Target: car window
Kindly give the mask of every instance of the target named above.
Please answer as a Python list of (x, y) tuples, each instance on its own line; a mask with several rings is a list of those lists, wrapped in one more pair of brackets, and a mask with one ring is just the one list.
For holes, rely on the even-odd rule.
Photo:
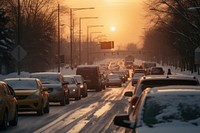
[(166, 94), (149, 96), (147, 97), (144, 105), (143, 114), (143, 120), (146, 125), (148, 125), (152, 126), (156, 124), (166, 123), (175, 121), (182, 122), (186, 122), (191, 124), (192, 125), (196, 123), (198, 123), (198, 119), (200, 119), (200, 111), (199, 113), (200, 107), (200, 97), (199, 93), (195, 94), (195, 92), (191, 93), (191, 94), (187, 92), (182, 92), (181, 94), (177, 94), (173, 92), (169, 93), (171, 94)]
[(30, 90), (34, 90), (38, 89), (38, 86), (35, 80), (6, 80), (7, 83), (15, 90), (28, 90), (26, 89)]

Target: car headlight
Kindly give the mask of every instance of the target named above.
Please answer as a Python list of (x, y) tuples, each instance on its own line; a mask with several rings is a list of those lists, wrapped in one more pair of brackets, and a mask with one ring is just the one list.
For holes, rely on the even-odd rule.
[(80, 85), (80, 88), (84, 88), (84, 85)]
[(36, 92), (27, 98), (30, 99), (34, 99), (39, 97), (39, 91)]
[(74, 92), (77, 90), (75, 89), (71, 90)]

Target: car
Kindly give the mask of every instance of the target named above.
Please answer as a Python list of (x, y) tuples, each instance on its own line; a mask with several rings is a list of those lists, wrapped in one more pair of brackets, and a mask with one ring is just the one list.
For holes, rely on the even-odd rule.
[(131, 84), (132, 82), (132, 86), (135, 86), (133, 85), (137, 84), (138, 80), (142, 77), (145, 76), (145, 73), (134, 73), (132, 77)]
[(76, 75), (81, 75), (83, 77), (87, 84), (88, 89), (94, 90), (97, 91), (101, 91), (103, 89), (102, 86), (101, 77), (100, 73), (99, 66), (95, 65), (79, 65), (76, 70)]
[(49, 98), (48, 89), (44, 87), (39, 79), (35, 78), (8, 78), (3, 80), (13, 88), (16, 95), (16, 99), (18, 100), (19, 110), (20, 111), (36, 111), (38, 115), (42, 115), (45, 113), (49, 113)]
[(68, 84), (64, 82), (64, 78), (62, 74), (58, 72), (39, 72), (37, 73), (31, 73), (30, 76), (32, 78), (36, 78), (40, 79), (42, 83), (44, 86), (44, 87), (48, 88), (49, 96), (49, 101), (52, 102), (59, 102), (61, 106), (63, 106), (70, 103), (69, 98), (69, 90), (67, 85)]
[(165, 72), (162, 67), (151, 67), (149, 71), (149, 74), (152, 75), (163, 75)]
[(137, 73), (144, 73), (142, 74), (146, 75), (146, 70), (144, 69), (135, 69), (132, 74), (132, 78), (134, 74)]
[(122, 81), (124, 84), (128, 79), (128, 78), (126, 74), (127, 74), (126, 71), (122, 70), (117, 70), (119, 71), (111, 71), (112, 74), (119, 74)]
[(122, 87), (122, 82), (121, 78), (119, 74), (109, 74), (107, 77), (107, 84), (106, 85), (107, 87), (112, 86), (117, 86)]
[(68, 96), (71, 98), (75, 98), (75, 100), (80, 100), (81, 98), (81, 91), (79, 85), (79, 84), (75, 79), (73, 76), (68, 75), (64, 75), (64, 82), (68, 84), (69, 92), (70, 95)]
[(140, 78), (134, 90), (133, 96), (131, 102), (129, 110), (129, 112), (131, 111), (133, 106), (135, 106), (136, 103), (139, 97), (144, 90), (149, 87), (167, 86), (170, 85), (199, 85), (199, 82), (197, 78), (192, 76), (182, 75), (147, 75), (149, 76), (144, 76)]
[(5, 130), (8, 128), (8, 125), (15, 126), (18, 124), (18, 102), (15, 96), (15, 93), (13, 89), (6, 83), (2, 81), (0, 81), (0, 129)]
[(200, 115), (200, 86), (164, 86), (161, 87), (148, 88), (144, 90), (139, 99), (134, 109), (130, 114), (122, 115), (115, 116), (114, 120), (114, 124), (118, 126), (129, 128), (131, 132), (138, 133), (195, 133), (199, 133), (200, 129), (199, 123)]
[(87, 97), (88, 95), (88, 94), (87, 90), (88, 92), (87, 87), (87, 83), (86, 82), (81, 75), (72, 75), (75, 79), (77, 83), (78, 83), (81, 90), (81, 93), (82, 97)]

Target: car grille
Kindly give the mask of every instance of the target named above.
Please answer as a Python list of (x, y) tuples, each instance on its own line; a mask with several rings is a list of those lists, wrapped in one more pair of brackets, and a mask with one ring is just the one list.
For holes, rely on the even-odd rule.
[(18, 100), (22, 100), (27, 98), (29, 96), (25, 95), (21, 95), (23, 96), (16, 96), (17, 101)]

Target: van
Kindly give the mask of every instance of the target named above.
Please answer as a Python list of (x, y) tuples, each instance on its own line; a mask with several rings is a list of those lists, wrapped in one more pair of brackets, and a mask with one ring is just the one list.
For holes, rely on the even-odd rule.
[(82, 65), (78, 66), (76, 71), (76, 75), (81, 75), (83, 77), (87, 84), (88, 89), (93, 89), (97, 91), (101, 91), (102, 89), (101, 75), (100, 74), (99, 66), (95, 65)]

